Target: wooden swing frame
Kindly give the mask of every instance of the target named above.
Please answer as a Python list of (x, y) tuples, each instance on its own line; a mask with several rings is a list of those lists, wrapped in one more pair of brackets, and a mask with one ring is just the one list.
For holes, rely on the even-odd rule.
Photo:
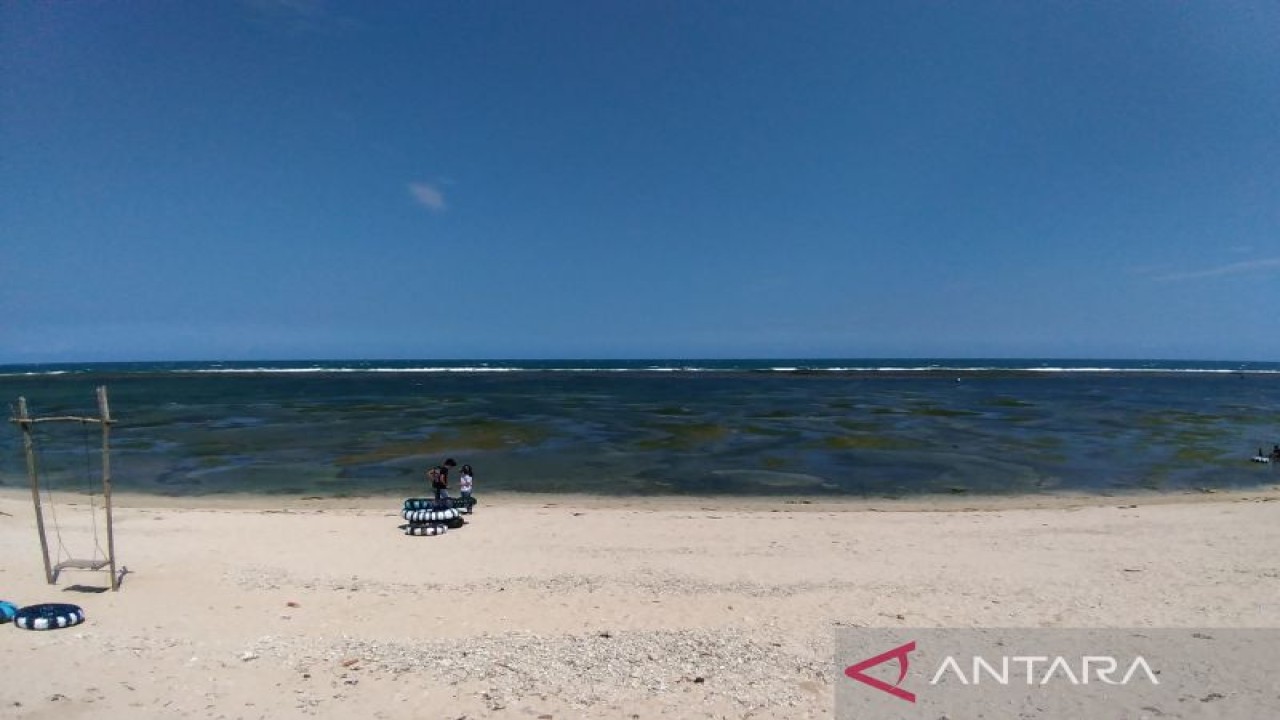
[[(110, 413), (106, 386), (99, 386), (96, 391), (99, 411), (99, 417), (56, 416), (42, 417), (30, 417), (25, 397), (18, 398), (18, 415), (10, 420), (21, 428), (29, 481), (46, 577), (48, 584), (56, 584), (59, 575), (63, 569), (100, 570), (108, 566), (110, 570), (110, 590), (115, 591), (119, 590), (120, 578), (117, 572), (113, 524), (110, 465), (110, 428), (113, 422)], [(105, 509), (107, 544), (106, 558), (101, 559), (69, 559), (55, 564), (51, 558), (44, 520), (33, 432), (34, 425), (47, 422), (76, 422), (81, 424), (96, 423), (101, 427), (101, 478)]]

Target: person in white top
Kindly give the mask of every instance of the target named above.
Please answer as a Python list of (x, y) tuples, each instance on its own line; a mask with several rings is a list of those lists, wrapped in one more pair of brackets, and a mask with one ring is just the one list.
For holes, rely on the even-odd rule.
[(468, 512), (471, 510), (471, 501), (474, 481), (472, 467), (468, 464), (464, 464), (461, 469), (459, 483), (459, 487), (462, 503)]

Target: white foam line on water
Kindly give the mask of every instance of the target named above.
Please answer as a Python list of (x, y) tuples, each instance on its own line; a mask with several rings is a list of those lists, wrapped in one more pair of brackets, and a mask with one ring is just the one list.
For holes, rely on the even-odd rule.
[(1124, 374), (1277, 375), (1280, 369), (1240, 367), (1181, 367), (1173, 363), (1166, 366), (1114, 366), (1104, 365), (1077, 367), (1062, 365), (951, 365), (933, 364), (808, 366), (804, 365), (755, 366), (751, 365), (703, 365), (683, 364), (636, 366), (580, 366), (480, 365), (446, 366), (433, 365), (409, 366), (296, 365), (228, 367), (219, 363), (206, 366), (132, 369), (86, 367), (0, 372), (0, 378), (39, 377), (98, 373), (200, 375), (379, 374), (478, 374), (545, 373), (616, 374), (653, 373), (798, 374), (859, 373), (876, 374), (899, 373), (939, 374), (952, 373), (987, 374)]

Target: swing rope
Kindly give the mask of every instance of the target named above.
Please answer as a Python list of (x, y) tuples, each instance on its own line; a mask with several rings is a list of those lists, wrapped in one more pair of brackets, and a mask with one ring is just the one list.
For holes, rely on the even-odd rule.
[(94, 542), (94, 551), (93, 560), (95, 561), (106, 556), (105, 552), (102, 548), (99, 540), (98, 519), (98, 514), (95, 489), (92, 477), (92, 465), (90, 457), (90, 441), (89, 422), (81, 420), (81, 424), (83, 432), (83, 453), (85, 464), (84, 478), (90, 506), (90, 513), (92, 521), (92, 531)]
[(71, 559), (62, 537), (60, 526), (57, 516), (57, 505), (54, 501), (51, 484), (41, 479), (40, 468), (44, 468), (43, 439), (39, 435), (38, 425), (32, 427), (32, 436), (34, 441), (35, 459), (35, 467), (33, 471), (38, 483), (44, 490), (46, 503), (49, 507), (51, 520), (58, 543), (58, 558)]
[[(92, 478), (92, 465), (89, 448), (90, 442), (88, 422), (81, 420), (82, 432), (82, 454), (84, 458), (84, 475), (86, 491), (89, 501), (94, 550), (92, 561), (95, 562), (107, 556), (100, 543), (98, 524), (96, 498)], [(44, 466), (43, 442), (35, 442), (36, 466), (35, 472), (37, 479), (43, 487), (58, 545), (57, 556), (60, 562), (74, 560), (65, 545), (57, 513), (57, 504), (54, 500), (51, 483), (40, 481), (39, 467)]]

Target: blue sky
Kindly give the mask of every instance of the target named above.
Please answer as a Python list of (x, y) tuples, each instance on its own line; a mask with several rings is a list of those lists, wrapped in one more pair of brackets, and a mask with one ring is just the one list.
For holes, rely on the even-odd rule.
[(1280, 5), (1268, 2), (421, 2), (342, 3), (299, 0), (237, 2), (0, 3), (0, 362), (181, 359), (1011, 356), (1280, 360)]

